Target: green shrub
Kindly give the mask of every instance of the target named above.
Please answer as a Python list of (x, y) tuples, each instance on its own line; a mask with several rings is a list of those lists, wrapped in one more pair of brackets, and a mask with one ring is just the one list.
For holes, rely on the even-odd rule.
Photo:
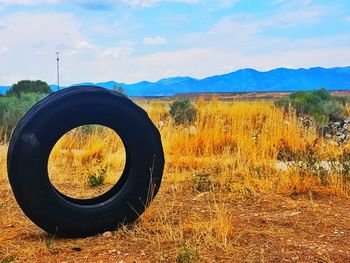
[(190, 263), (194, 261), (199, 259), (199, 254), (197, 250), (193, 251), (194, 250), (190, 249), (186, 243), (181, 243), (182, 247), (180, 252), (177, 257), (177, 262), (180, 263)]
[(51, 89), (46, 82), (38, 80), (34, 81), (30, 80), (22, 80), (13, 85), (6, 93), (6, 96), (0, 96), (0, 138), (6, 141), (9, 137), (11, 133), (19, 121), (29, 109), (37, 102), (43, 98), (49, 93), (51, 93)]
[(179, 98), (170, 105), (170, 114), (174, 120), (176, 124), (181, 124), (192, 123), (195, 119), (197, 112), (197, 111), (188, 98)]
[(95, 187), (103, 185), (106, 177), (106, 170), (104, 169), (100, 169), (98, 172), (98, 173), (88, 176), (88, 185), (91, 187)]
[(112, 89), (117, 92), (125, 96), (127, 96), (127, 94), (124, 89), (123, 87), (119, 86), (114, 86)]
[(307, 114), (312, 116), (318, 126), (321, 127), (328, 123), (329, 120), (333, 120), (338, 119), (342, 117), (344, 113), (344, 107), (348, 100), (347, 98), (334, 96), (327, 90), (323, 88), (311, 91), (299, 91), (291, 93), (290, 95), (284, 98), (277, 100), (275, 103), (276, 106), (284, 108), (284, 110), (288, 110), (290, 106), (295, 109), (298, 116)]
[(335, 100), (330, 100), (321, 103), (321, 113), (328, 116), (331, 119), (336, 119), (343, 116), (344, 114), (344, 105), (343, 105), (339, 102)]
[(204, 192), (211, 191), (213, 188), (213, 183), (210, 177), (210, 174), (195, 174), (192, 181), (193, 185), (193, 189), (200, 192)]
[(85, 135), (90, 135), (96, 132), (101, 133), (103, 131), (104, 127), (104, 126), (93, 124), (88, 124), (84, 125), (79, 127), (79, 128), (81, 132)]
[(34, 80), (36, 81), (30, 80), (21, 80), (15, 84), (6, 92), (6, 96), (18, 96), (18, 97), (25, 93), (34, 93), (47, 94), (52, 92), (51, 89), (47, 83), (43, 81), (39, 80)]
[(33, 93), (25, 93), (20, 96), (22, 97), (12, 96), (6, 96), (0, 97), (0, 127), (2, 131), (6, 130), (8, 136), (10, 132), (14, 129), (18, 122), (28, 110), (31, 107), (45, 96), (45, 94)]
[(9, 257), (8, 257), (1, 260), (0, 263), (14, 263), (16, 260), (17, 259), (13, 256)]

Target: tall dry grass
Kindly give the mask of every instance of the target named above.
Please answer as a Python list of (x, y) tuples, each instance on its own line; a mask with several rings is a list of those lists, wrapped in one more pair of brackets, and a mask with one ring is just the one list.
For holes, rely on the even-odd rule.
[[(166, 159), (166, 168), (164, 174), (165, 180), (189, 182), (195, 190), (204, 191), (214, 188), (226, 192), (250, 195), (256, 192), (305, 193), (311, 191), (320, 191), (340, 195), (349, 195), (348, 172), (335, 169), (328, 171), (318, 166), (319, 162), (340, 159), (350, 150), (350, 144), (339, 146), (326, 140), (313, 129), (308, 129), (300, 125), (293, 111), (286, 113), (275, 107), (273, 103), (264, 101), (254, 102), (244, 102), (240, 101), (222, 102), (214, 98), (210, 102), (200, 99), (195, 102), (197, 113), (196, 121), (190, 125), (175, 125), (169, 114), (169, 102), (139, 102), (160, 130)], [(120, 140), (114, 132), (108, 129), (94, 128), (88, 132), (78, 129), (70, 132), (57, 143), (50, 157), (49, 171), (55, 184), (82, 184), (82, 188), (72, 187), (76, 189), (83, 189), (80, 194), (92, 191), (87, 182), (86, 177), (104, 172), (106, 178), (104, 188), (95, 188), (96, 191), (104, 191), (117, 180), (125, 161), (125, 154)], [(289, 162), (298, 163), (288, 169), (285, 164)], [(278, 163), (284, 166), (279, 168)]]
[[(114, 131), (106, 127), (95, 125), (89, 125), (81, 127), (75, 128), (64, 135), (55, 145), (50, 155), (48, 165), (48, 170), (50, 179), (54, 186), (63, 193), (72, 197), (83, 198), (87, 198), (105, 192), (115, 184), (119, 179), (124, 167), (126, 156), (122, 141)], [(101, 185), (91, 185), (90, 179), (95, 178), (102, 177)]]

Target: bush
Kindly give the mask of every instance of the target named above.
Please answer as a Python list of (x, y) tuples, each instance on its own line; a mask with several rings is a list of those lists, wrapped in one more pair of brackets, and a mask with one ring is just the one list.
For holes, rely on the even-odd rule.
[(30, 108), (37, 102), (47, 95), (47, 94), (52, 92), (50, 88), (46, 82), (39, 80), (21, 80), (15, 84), (6, 92), (6, 96), (0, 96), (0, 134), (1, 138), (7, 140), (9, 137), (12, 131), (20, 120), (28, 110)]
[(8, 138), (12, 130), (14, 129), (18, 122), (22, 117), (28, 110), (33, 105), (44, 97), (45, 97), (45, 94), (33, 93), (25, 93), (20, 96), (22, 97), (12, 96), (6, 96), (0, 97), (0, 126), (2, 130), (3, 136), (4, 134)]
[(195, 119), (197, 112), (197, 111), (188, 98), (179, 98), (170, 105), (170, 114), (174, 120), (176, 124), (179, 124), (192, 123)]
[(46, 82), (39, 80), (34, 81), (32, 80), (22, 80), (11, 86), (13, 87), (6, 92), (7, 97), (8, 96), (21, 96), (21, 94), (28, 93), (34, 93), (47, 94), (52, 92), (51, 89)]
[(127, 96), (127, 94), (124, 89), (123, 87), (119, 86), (115, 86), (111, 89), (113, 89), (113, 91), (115, 91), (125, 96)]
[(331, 101), (326, 101), (321, 104), (321, 113), (323, 113), (325, 115), (329, 116), (330, 119), (336, 119), (343, 116), (344, 114), (344, 104), (343, 106), (340, 102), (333, 100), (329, 100)]
[(299, 91), (291, 93), (290, 95), (284, 98), (280, 99), (275, 102), (275, 106), (282, 107), (286, 110), (291, 106), (295, 109), (298, 116), (305, 114), (312, 116), (318, 126), (322, 126), (328, 123), (329, 120), (333, 120), (338, 119), (342, 117), (344, 113), (344, 107), (348, 100), (347, 98), (334, 96), (327, 90), (321, 87), (321, 89), (310, 91)]
[(100, 169), (97, 174), (95, 174), (88, 176), (88, 185), (91, 187), (95, 187), (103, 185), (104, 182), (106, 177), (106, 170), (104, 169)]

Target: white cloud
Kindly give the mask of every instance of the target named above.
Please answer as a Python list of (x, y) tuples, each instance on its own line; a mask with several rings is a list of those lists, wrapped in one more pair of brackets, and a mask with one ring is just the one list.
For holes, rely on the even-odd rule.
[(302, 25), (312, 25), (318, 23), (334, 10), (332, 10), (328, 7), (322, 6), (310, 6), (294, 10), (286, 9), (288, 10), (282, 10), (280, 14), (273, 16), (269, 19), (266, 20), (266, 26), (283, 27), (292, 27)]
[(78, 43), (77, 44), (76, 46), (78, 50), (88, 50), (95, 49), (95, 46), (85, 41), (82, 41)]
[(237, 2), (239, 0), (219, 0), (216, 2), (218, 2), (217, 4), (222, 7), (226, 7), (226, 8), (234, 6)]
[(125, 75), (131, 76), (135, 65), (128, 67), (128, 58), (133, 54), (134, 50), (131, 44), (125, 43), (123, 45), (121, 40), (119, 44), (112, 46), (101, 46), (92, 42), (81, 34), (81, 23), (72, 14), (58, 13), (30, 13), (19, 12), (3, 18), (1, 22), (5, 30), (0, 30), (0, 85), (10, 85), (19, 80), (24, 79), (41, 79), (50, 83), (56, 83), (56, 51), (60, 51), (61, 79), (62, 85), (69, 85), (73, 83), (87, 81), (102, 81), (108, 79), (120, 78), (123, 79)]
[(293, 27), (301, 24), (316, 23), (321, 16), (327, 14), (326, 9), (307, 7), (298, 11), (284, 12), (287, 16), (282, 26), (278, 20), (283, 18), (278, 14), (261, 20), (245, 14), (240, 14), (224, 18), (207, 31), (189, 34), (183, 37), (185, 45), (195, 47), (176, 51), (160, 52), (140, 57), (134, 58), (133, 62), (138, 70), (134, 77), (138, 76), (138, 80), (155, 80), (165, 77), (181, 75), (193, 76), (200, 78), (212, 75), (225, 73), (242, 68), (255, 68), (259, 70), (268, 70), (278, 67), (288, 67), (292, 68), (322, 66), (327, 67), (348, 65), (350, 60), (350, 36), (345, 34), (333, 35), (332, 38), (327, 37), (291, 38), (287, 35), (262, 35), (263, 30), (278, 27)]
[(11, 85), (17, 82), (22, 79), (40, 79), (38, 78), (31, 78), (28, 76), (25, 78), (23, 78), (23, 74), (17, 73), (12, 73), (4, 74), (0, 73), (0, 85)]
[(346, 66), (350, 60), (350, 47), (342, 48), (317, 48), (301, 50), (283, 51), (283, 50), (264, 54), (251, 56), (247, 54), (228, 49), (200, 48), (189, 49), (171, 52), (161, 52), (138, 58), (133, 61), (138, 66), (139, 70), (135, 73), (138, 79), (156, 80), (162, 78), (172, 76), (191, 76), (201, 78), (217, 74), (222, 74), (243, 68), (253, 68), (264, 71), (279, 67), (286, 67), (293, 68), (322, 66), (326, 67), (341, 66)]
[(236, 4), (239, 0), (218, 0), (214, 1), (210, 0), (122, 0), (120, 1), (131, 6), (138, 7), (151, 7), (157, 4), (164, 3), (174, 3), (195, 4), (199, 4), (203, 5), (208, 6), (211, 8), (209, 9), (227, 8), (231, 7)]
[(189, 34), (182, 38), (188, 46), (211, 48), (222, 49), (230, 49), (238, 52), (247, 53), (251, 52), (257, 48), (259, 48), (271, 45), (272, 38), (265, 38), (259, 35), (259, 32), (263, 26), (261, 22), (252, 20), (250, 17), (244, 14), (237, 14), (237, 15), (226, 17), (222, 19), (216, 24), (211, 27), (208, 31)]
[(311, 4), (314, 1), (312, 0), (292, 0), (294, 1), (286, 0), (271, 0), (272, 3), (286, 5), (288, 6), (295, 5), (303, 6)]
[[(101, 6), (112, 5), (119, 1), (120, 2), (133, 6), (148, 7), (158, 3), (165, 2), (173, 2), (193, 4), (200, 2), (199, 0), (120, 0), (116, 1), (108, 0), (103, 1), (97, 0), (0, 0), (0, 5), (25, 5), (48, 4), (53, 4), (61, 2), (68, 2), (84, 6)], [(234, 0), (220, 0), (220, 2), (230, 2)]]
[(69, 51), (69, 49), (68, 47), (62, 49), (68, 49), (68, 50), (70, 53), (71, 54), (82, 54), (94, 51), (95, 51), (99, 48), (97, 46), (88, 42), (84, 40), (77, 43), (76, 44), (76, 45), (71, 47)]
[(57, 3), (61, 0), (0, 0), (0, 5), (28, 5), (45, 4), (52, 4)]
[(196, 4), (200, 2), (200, 0), (120, 0), (124, 3), (132, 6), (139, 7), (149, 7), (159, 3), (166, 2), (172, 2), (183, 3), (192, 4)]
[(7, 47), (0, 47), (0, 55), (9, 51), (9, 48)]
[[(188, 34), (182, 38), (188, 46), (233, 50), (245, 54), (252, 54), (256, 55), (269, 52), (283, 50), (290, 50), (298, 48), (304, 49), (310, 47), (302, 45), (310, 42), (314, 45), (322, 47), (335, 45), (339, 46), (339, 43), (347, 43), (344, 38), (339, 36), (327, 37), (316, 39), (306, 37), (300, 38), (297, 42), (295, 36), (289, 37), (289, 35), (284, 33), (280, 34), (281, 29), (289, 30), (292, 28), (298, 31), (298, 27), (317, 23), (332, 11), (323, 6), (307, 6), (302, 8), (289, 10), (283, 9), (276, 13), (267, 17), (258, 17), (251, 14), (241, 13), (229, 16), (223, 18), (206, 31)], [(273, 33), (276, 28), (277, 33)], [(306, 5), (308, 3), (302, 2)], [(268, 34), (265, 33), (267, 30)]]
[(167, 42), (166, 38), (159, 36), (155, 36), (157, 37), (148, 37), (143, 39), (143, 43), (146, 45), (163, 45), (167, 43)]
[(102, 1), (98, 0), (0, 0), (0, 7), (8, 5), (22, 5), (27, 6), (31, 5), (48, 4), (52, 4), (69, 3), (80, 6), (87, 9), (96, 10), (108, 10), (115, 7), (119, 3), (125, 4), (134, 7), (151, 7), (158, 4), (165, 3), (173, 3), (196, 4), (200, 4), (206, 6), (211, 8), (209, 9), (227, 8), (231, 7), (236, 4), (238, 0), (219, 0), (215, 1), (209, 0), (115, 0), (117, 1), (110, 0), (106, 0)]
[[(46, 13), (34, 13), (32, 14), (20, 12), (3, 18), (2, 23), (9, 29), (0, 31), (0, 37), (1, 41), (0, 46), (9, 48), (0, 54), (0, 65), (2, 77), (2, 81), (12, 81), (12, 77), (4, 78), (4, 75), (17, 77), (17, 80), (31, 78), (39, 78), (52, 83), (55, 78), (55, 63), (56, 51), (60, 51), (62, 55), (66, 54), (73, 51), (78, 47), (83, 48), (83, 43), (88, 41), (79, 33), (80, 23), (70, 14)], [(13, 84), (8, 82), (4, 84)]]
[(103, 58), (101, 59), (108, 58), (119, 59), (123, 59), (130, 56), (134, 51), (134, 48), (130, 47), (113, 47), (109, 48), (105, 48), (98, 52), (97, 55), (98, 58)]

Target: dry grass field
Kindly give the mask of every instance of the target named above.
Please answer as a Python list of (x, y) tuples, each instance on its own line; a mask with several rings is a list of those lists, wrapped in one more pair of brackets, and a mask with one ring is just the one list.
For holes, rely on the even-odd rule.
[[(6, 166), (7, 143), (0, 148), (0, 262), (219, 262), (350, 262), (350, 166), (348, 162), (350, 155), (350, 143), (339, 146), (319, 136), (314, 129), (307, 129), (298, 123), (294, 112), (284, 113), (268, 101), (222, 101), (215, 98), (209, 101), (197, 98), (195, 105), (198, 111), (196, 121), (190, 125), (175, 125), (169, 115), (169, 101), (139, 101), (161, 132), (166, 161), (162, 186), (152, 204), (134, 225), (114, 232), (83, 239), (64, 239), (49, 235), (37, 227), (26, 218), (15, 201), (7, 179)], [(125, 160), (125, 153), (121, 142), (113, 131), (96, 127), (72, 130), (58, 142), (50, 156), (49, 167), (50, 178), (57, 189), (71, 196), (84, 198), (104, 192), (117, 180)], [(91, 186), (91, 176), (106, 178), (101, 186)]]

